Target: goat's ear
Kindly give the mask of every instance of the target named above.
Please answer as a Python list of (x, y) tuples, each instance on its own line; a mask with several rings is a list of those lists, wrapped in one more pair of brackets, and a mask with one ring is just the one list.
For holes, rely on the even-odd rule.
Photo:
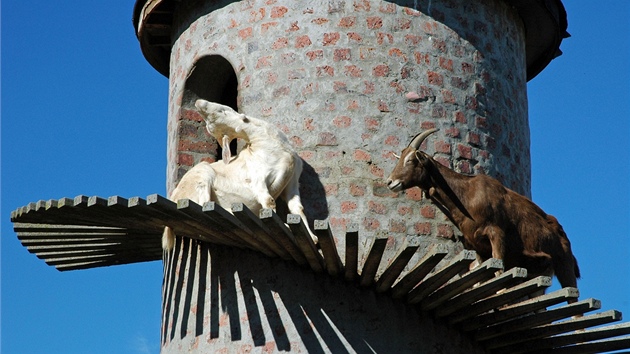
[(427, 154), (421, 151), (416, 151), (415, 154), (420, 164), (425, 165), (428, 163), (429, 163), (429, 158)]

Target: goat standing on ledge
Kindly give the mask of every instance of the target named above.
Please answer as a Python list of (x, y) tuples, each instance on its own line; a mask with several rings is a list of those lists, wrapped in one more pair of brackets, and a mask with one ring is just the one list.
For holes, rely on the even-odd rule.
[[(200, 99), (194, 104), (205, 120), (208, 132), (215, 137), (223, 149), (222, 161), (212, 163), (200, 162), (185, 174), (169, 198), (173, 201), (188, 199), (201, 205), (212, 200), (222, 206), (229, 206), (233, 203), (242, 203), (257, 215), (262, 208), (276, 209), (275, 199), (281, 197), (286, 201), (290, 213), (300, 215), (313, 241), (317, 244), (317, 238), (310, 229), (308, 222), (304, 214), (299, 192), (299, 180), (302, 170), (302, 160), (293, 149), (287, 137), (277, 128), (268, 122), (239, 113), (227, 106)], [(163, 250), (173, 249), (175, 235), (170, 227), (165, 226), (162, 241)], [(229, 142), (236, 138), (242, 139), (247, 143), (235, 157), (230, 155)]]
[(530, 275), (556, 275), (562, 287), (577, 287), (577, 280), (580, 276), (577, 261), (572, 253), (569, 239), (555, 217), (547, 214), (527, 198), (505, 187), (497, 180), (485, 175), (468, 176), (456, 172), (442, 165), (425, 153), (419, 150), (421, 142), (438, 129), (431, 129), (416, 136), (402, 152), (398, 162), (387, 181), (390, 190), (397, 192), (413, 187), (419, 187), (428, 197), (459, 229), (463, 233), (465, 247), (476, 251), (481, 260), (492, 258), (503, 260), (505, 269), (516, 267), (525, 267)]

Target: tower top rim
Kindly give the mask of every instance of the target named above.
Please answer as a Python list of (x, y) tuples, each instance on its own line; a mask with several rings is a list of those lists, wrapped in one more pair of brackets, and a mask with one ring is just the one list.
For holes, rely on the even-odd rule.
[[(562, 40), (570, 36), (567, 30), (568, 25), (566, 11), (561, 0), (502, 0), (516, 9), (524, 24), (526, 36), (526, 55), (527, 77), (528, 81), (537, 76), (555, 58), (562, 54), (560, 47)], [(170, 55), (173, 43), (172, 32), (172, 27), (174, 15), (178, 5), (184, 0), (136, 0), (133, 10), (133, 16), (132, 20), (136, 36), (139, 41), (141, 50), (145, 58), (153, 68), (166, 77), (169, 78)]]

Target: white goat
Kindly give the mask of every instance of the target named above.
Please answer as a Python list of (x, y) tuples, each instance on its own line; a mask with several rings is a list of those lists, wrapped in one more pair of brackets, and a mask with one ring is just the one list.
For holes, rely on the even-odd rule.
[[(184, 175), (171, 195), (169, 200), (189, 199), (201, 205), (211, 200), (222, 206), (229, 206), (233, 203), (242, 203), (256, 214), (263, 208), (276, 209), (276, 198), (281, 197), (286, 201), (290, 213), (300, 215), (313, 241), (317, 243), (317, 238), (310, 229), (302, 205), (299, 192), (299, 178), (302, 171), (302, 160), (293, 149), (287, 137), (277, 128), (268, 122), (241, 114), (226, 106), (200, 99), (194, 104), (204, 118), (208, 132), (215, 137), (223, 149), (222, 161), (212, 163), (202, 162), (196, 165)], [(175, 236), (172, 229), (166, 225), (162, 240), (163, 249), (168, 250), (173, 249)], [(247, 143), (235, 157), (230, 155), (229, 142), (235, 138), (241, 138)]]

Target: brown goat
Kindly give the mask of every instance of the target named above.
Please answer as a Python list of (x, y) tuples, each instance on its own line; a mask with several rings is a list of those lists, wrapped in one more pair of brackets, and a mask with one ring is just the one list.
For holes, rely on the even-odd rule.
[(497, 180), (485, 175), (477, 175), (473, 176), (460, 174), (442, 165), (425, 153), (418, 150), (422, 142), (437, 129), (430, 129), (416, 136), (402, 153), (397, 164), (386, 182), (391, 191), (397, 192), (413, 187), (419, 187), (425, 194), (459, 229), (463, 233), (465, 247), (476, 251), (481, 260), (492, 258), (503, 260), (505, 269), (516, 267), (527, 268), (530, 276), (541, 275), (556, 275), (562, 287), (577, 287), (577, 280), (580, 276), (577, 261), (572, 253), (569, 239), (555, 217), (549, 215), (527, 198), (505, 187)]

